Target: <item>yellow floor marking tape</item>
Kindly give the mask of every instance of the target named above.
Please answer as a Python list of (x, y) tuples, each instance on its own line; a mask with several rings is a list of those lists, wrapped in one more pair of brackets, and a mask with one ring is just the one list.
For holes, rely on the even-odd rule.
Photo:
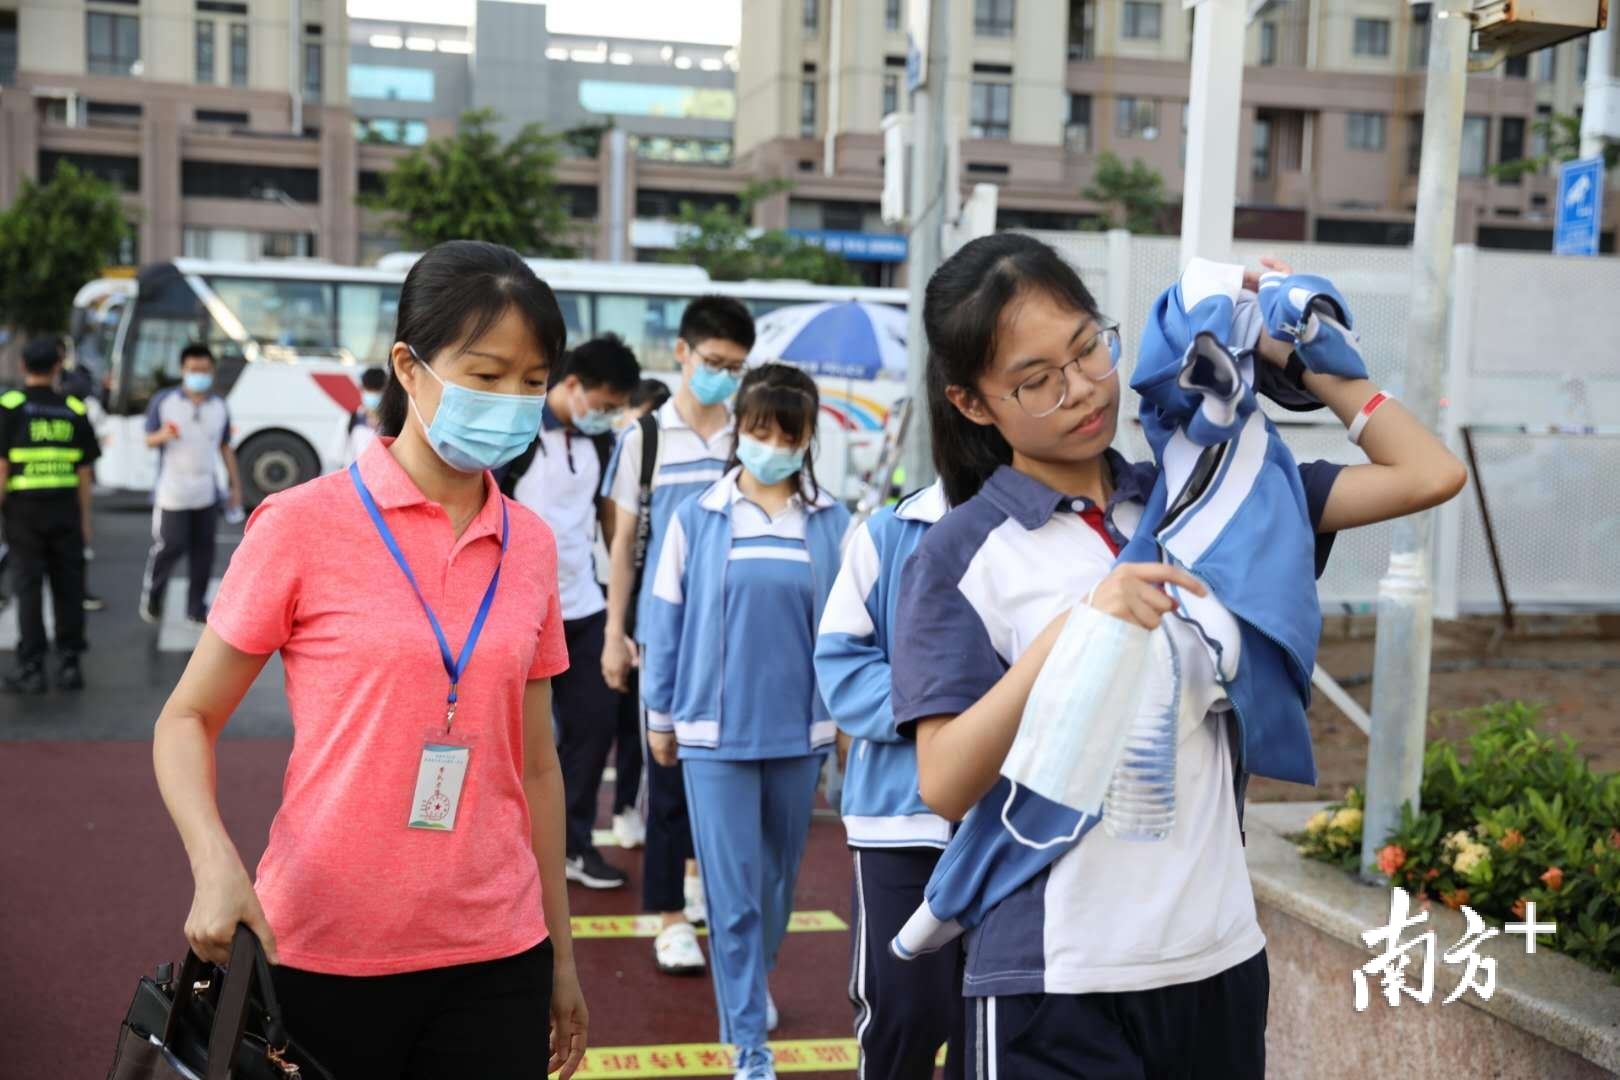
[[(653, 938), (659, 933), (660, 919), (655, 915), (634, 915), (606, 916), (572, 916), (571, 921), (572, 935), (575, 940), (597, 938)], [(848, 925), (831, 910), (795, 911), (790, 917), (788, 932), (831, 932), (849, 930)], [(699, 933), (707, 933), (701, 927)]]
[[(577, 1080), (627, 1080), (631, 1078), (729, 1076), (733, 1071), (731, 1047), (721, 1044), (680, 1044), (676, 1045), (590, 1049), (576, 1076)], [(854, 1072), (858, 1058), (857, 1043), (851, 1038), (782, 1041), (769, 1044), (775, 1054), (775, 1068), (778, 1073), (830, 1072)]]

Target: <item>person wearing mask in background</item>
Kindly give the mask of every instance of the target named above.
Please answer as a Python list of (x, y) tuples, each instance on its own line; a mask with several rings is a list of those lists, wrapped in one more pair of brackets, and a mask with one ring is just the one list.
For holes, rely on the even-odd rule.
[[(607, 627), (601, 664), (608, 685), (641, 700), (636, 675), (640, 655), (634, 634), (645, 624), (660, 547), (677, 508), (723, 476), (732, 445), (732, 418), (728, 403), (739, 384), (756, 333), (746, 306), (733, 298), (707, 294), (694, 300), (683, 313), (673, 353), (681, 369), (680, 387), (666, 404), (631, 427), (620, 440), (603, 486), (616, 508), (610, 551)], [(660, 916), (661, 928), (653, 943), (658, 970), (675, 974), (700, 973), (706, 965), (692, 923), (703, 915), (701, 880), (697, 876), (683, 780), (672, 759), (673, 739), (667, 740), (665, 765), (651, 759), (646, 763), (647, 813), (644, 865), (644, 907)]]
[(680, 506), (663, 539), (642, 636), (645, 650), (642, 685), (653, 757), (661, 765), (673, 764), (677, 748), (705, 888), (721, 1040), (736, 1047), (736, 1080), (775, 1080), (767, 1034), (778, 1022), (766, 981), (785, 936), (820, 772), (837, 731), (818, 690), (814, 661), (816, 629), (839, 566), (840, 544), (851, 517), (844, 505), (816, 485), (813, 464), (819, 397), (813, 378), (788, 364), (769, 363), (749, 371), (737, 393), (735, 442), (724, 478)]
[(635, 424), (641, 417), (657, 411), (669, 400), (673, 392), (667, 383), (657, 378), (647, 377), (640, 380), (635, 390), (631, 394), (626, 408), (618, 420), (618, 430), (625, 431)]
[(180, 358), (182, 384), (159, 392), (151, 399), (146, 418), (146, 443), (161, 453), (155, 486), (154, 541), (147, 563), (139, 616), (148, 623), (157, 624), (162, 620), (168, 581), (180, 558), (188, 556), (187, 620), (194, 626), (203, 626), (207, 616), (206, 598), (213, 566), (220, 497), (216, 477), (216, 462), (223, 461), (229, 481), (228, 509), (239, 513), (242, 499), (236, 454), (231, 446), (231, 422), (225, 400), (213, 392), (216, 359), (206, 345), (195, 343), (183, 347)]
[(84, 686), (80, 657), (85, 650), (83, 594), (84, 550), (92, 535), (91, 504), (92, 464), (100, 452), (82, 400), (54, 389), (62, 366), (58, 343), (44, 338), (29, 342), (23, 350), (24, 388), (0, 394), (0, 528), (9, 547), (18, 609), (19, 638), (16, 669), (0, 681), (7, 693), (45, 693), (48, 648), (43, 615), (43, 584), (48, 577), (54, 605), (57, 688), (76, 691)]
[(337, 458), (345, 468), (360, 458), (366, 448), (376, 439), (380, 424), (380, 407), (388, 373), (383, 368), (374, 366), (363, 371), (360, 379), (361, 405), (347, 419), (340, 434), (340, 448)]
[(938, 482), (874, 514), (852, 532), (820, 623), (815, 656), (816, 673), (826, 706), (839, 725), (841, 737), (850, 739), (840, 808), (854, 862), (852, 956), (849, 989), (863, 1076), (893, 1080), (930, 1080), (940, 1046), (950, 1040), (945, 1067), (948, 1080), (965, 1076), (966, 1047), (962, 1042), (961, 949), (956, 942), (908, 963), (893, 956), (888, 944), (923, 900), (924, 890), (952, 833), (950, 823), (927, 808), (919, 794), (915, 745), (898, 732), (890, 702), (892, 651), (896, 633), (895, 614), (903, 566), (926, 532), (949, 508)]
[[(499, 492), (490, 473), (530, 445), (538, 429), (549, 367), (560, 360), (566, 328), (552, 292), (511, 248), (454, 240), (429, 249), (411, 268), (402, 287), (380, 438), (348, 469), (273, 495), (257, 508), (224, 578), (207, 628), (156, 724), (153, 753), (159, 788), (189, 857), (196, 883), (186, 938), (202, 959), (223, 962), (239, 922), (253, 930), (265, 947), (289, 1032), (336, 1077), (375, 1080), (460, 1077), (511, 1080), (574, 1074), (585, 1051), (588, 1019), (573, 959), (564, 860), (563, 787), (552, 734), (550, 679), (567, 668), (553, 537), (543, 521)], [(214, 788), (215, 744), (248, 688), (273, 652), (281, 653), (295, 740), (257, 881), (251, 880), (220, 818)]]
[(537, 438), (502, 478), (502, 488), (549, 524), (557, 543), (558, 581), (570, 668), (553, 679), (553, 708), (567, 808), (566, 878), (594, 890), (623, 887), (628, 877), (602, 857), (592, 840), (600, 784), (616, 727), (620, 694), (606, 685), (600, 663), (606, 619), (604, 594), (597, 580), (594, 549), (599, 520), (608, 519), (613, 507), (600, 493), (602, 465), (595, 442), (612, 432), (614, 419), (639, 381), (640, 369), (632, 351), (617, 336), (607, 335), (585, 342), (566, 354), (548, 391)]

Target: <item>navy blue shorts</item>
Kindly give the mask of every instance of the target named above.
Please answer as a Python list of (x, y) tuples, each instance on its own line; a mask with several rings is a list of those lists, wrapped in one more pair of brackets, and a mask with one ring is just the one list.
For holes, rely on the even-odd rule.
[(1150, 990), (1116, 993), (1020, 995), (968, 999), (968, 1080), (1258, 1080), (1265, 1076), (1265, 1032), (1270, 982), (1264, 949), (1250, 959), (1207, 979)]

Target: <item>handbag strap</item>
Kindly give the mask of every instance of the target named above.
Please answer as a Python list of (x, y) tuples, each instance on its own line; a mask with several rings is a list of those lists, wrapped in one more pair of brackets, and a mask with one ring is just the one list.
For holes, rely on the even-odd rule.
[(162, 1034), (162, 1042), (165, 1047), (174, 1046), (181, 1017), (187, 1012), (193, 999), (200, 994), (199, 984), (206, 980), (210, 985), (218, 976), (218, 969), (204, 961), (189, 949), (174, 983), (174, 996), (169, 1008)]
[(288, 1041), (266, 958), (255, 934), (244, 924), (238, 924), (233, 941), (230, 960), (209, 1039), (206, 1080), (229, 1080), (237, 1049), (245, 1032), (254, 982), (258, 981), (264, 1012), (266, 1040), (273, 1051), (285, 1050)]

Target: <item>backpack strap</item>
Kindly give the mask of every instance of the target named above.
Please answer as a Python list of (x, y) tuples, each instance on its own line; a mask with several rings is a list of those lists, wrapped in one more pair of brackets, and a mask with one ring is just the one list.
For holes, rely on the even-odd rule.
[(639, 486), (638, 511), (633, 551), (634, 581), (630, 606), (626, 619), (627, 633), (633, 635), (635, 631), (635, 613), (645, 574), (651, 528), (653, 480), (657, 469), (659, 449), (659, 425), (655, 414), (649, 413), (637, 420), (642, 433)]

